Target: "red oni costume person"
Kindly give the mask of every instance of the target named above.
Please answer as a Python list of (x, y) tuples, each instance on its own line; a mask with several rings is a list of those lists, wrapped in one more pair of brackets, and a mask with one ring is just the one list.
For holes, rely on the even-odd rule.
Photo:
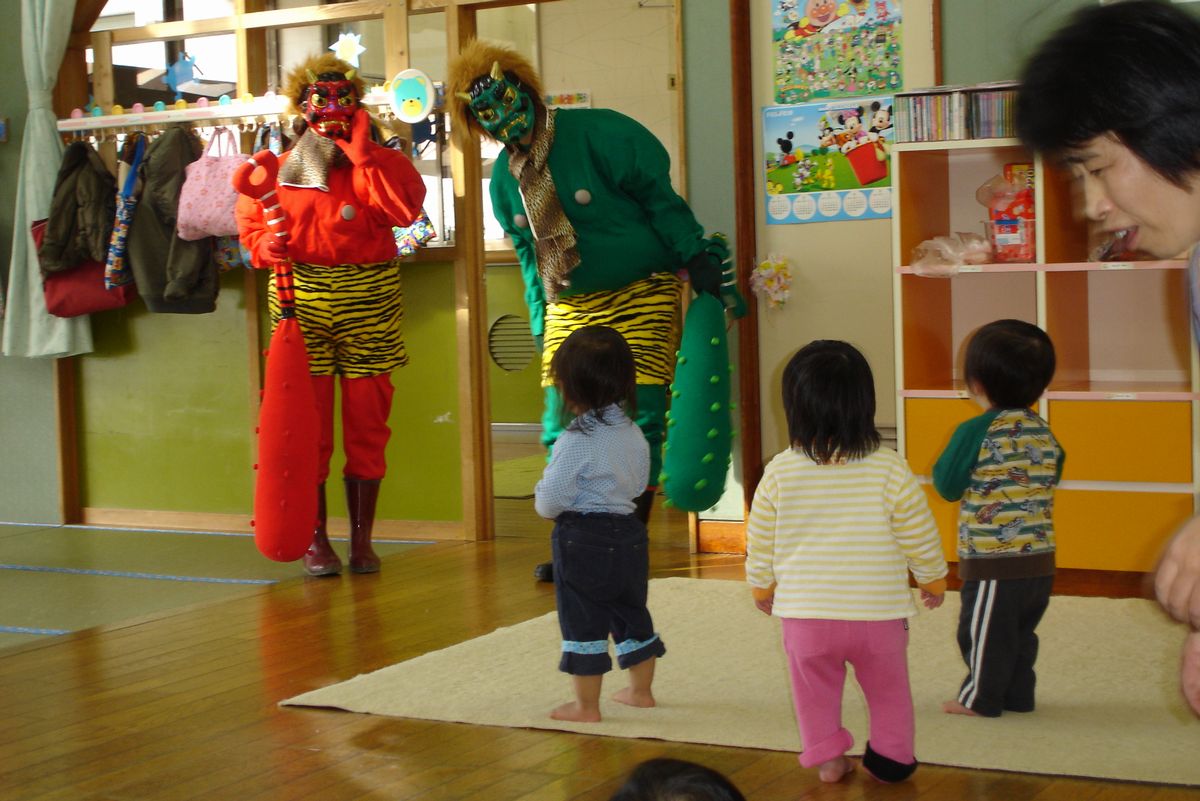
[[(351, 66), (329, 53), (306, 61), (290, 74), (284, 92), (309, 126), (290, 151), (281, 156), (276, 197), (286, 216), (287, 239), (272, 236), (259, 201), (243, 195), (237, 202), (239, 234), (256, 267), (266, 268), (288, 257), (293, 261), (297, 317), (308, 353), (319, 421), (318, 516), (311, 545), (303, 557), (309, 575), (335, 575), (342, 567), (327, 538), (324, 485), (332, 456), (335, 375), (341, 388), (344, 477), (351, 528), (349, 566), (352, 572), (367, 573), (379, 570), (379, 561), (370, 544), (378, 487), (386, 472), (385, 453), (393, 391), (390, 373), (407, 362), (401, 330), (403, 312), (398, 257), (392, 226), (407, 226), (420, 214), (426, 190), (419, 173), (404, 154), (372, 142), (369, 116), (359, 103), (364, 87)], [(277, 300), (271, 290), (272, 323), (278, 324)]]

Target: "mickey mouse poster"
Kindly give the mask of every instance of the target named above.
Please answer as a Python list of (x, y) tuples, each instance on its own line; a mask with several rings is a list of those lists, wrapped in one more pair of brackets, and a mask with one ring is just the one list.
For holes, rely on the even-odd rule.
[(763, 113), (764, 185), (768, 224), (782, 224), (841, 220), (886, 218), (891, 216), (890, 152), (893, 136), (891, 95), (825, 102), (769, 107)]

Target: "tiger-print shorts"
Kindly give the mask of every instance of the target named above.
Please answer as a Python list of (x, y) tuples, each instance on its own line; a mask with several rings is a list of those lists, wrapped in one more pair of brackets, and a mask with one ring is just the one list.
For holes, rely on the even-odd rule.
[(554, 385), (550, 373), (550, 364), (557, 347), (574, 330), (591, 325), (605, 325), (617, 330), (626, 340), (633, 352), (639, 385), (667, 385), (672, 380), (679, 341), (682, 282), (671, 273), (655, 273), (649, 277), (613, 291), (600, 291), (560, 298), (554, 303), (547, 304), (542, 362), (542, 385), (546, 387)]
[[(402, 334), (403, 306), (399, 261), (390, 261), (376, 264), (326, 266), (294, 263), (296, 303), (296, 317), (305, 340), (312, 375), (342, 375), (352, 378), (367, 377), (387, 373), (406, 364), (408, 359)], [(279, 322), (279, 310), (272, 276), (269, 298), (269, 307), (273, 326)]]

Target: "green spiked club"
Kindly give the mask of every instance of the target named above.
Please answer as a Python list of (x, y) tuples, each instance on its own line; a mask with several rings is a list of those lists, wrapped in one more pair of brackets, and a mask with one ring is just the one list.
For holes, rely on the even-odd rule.
[(674, 506), (687, 511), (698, 512), (714, 506), (723, 493), (731, 452), (732, 430), (731, 407), (731, 374), (725, 326), (725, 308), (721, 301), (709, 294), (701, 293), (691, 302), (686, 316), (672, 390), (663, 470), (660, 481), (668, 501)]

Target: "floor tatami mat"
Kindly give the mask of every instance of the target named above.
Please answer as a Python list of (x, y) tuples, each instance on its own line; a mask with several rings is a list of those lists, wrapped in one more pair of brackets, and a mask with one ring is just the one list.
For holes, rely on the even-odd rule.
[[(258, 553), (250, 536), (199, 532), (110, 530), (71, 526), (55, 527), (0, 525), (0, 649), (96, 626), (113, 624), (263, 591), (273, 583), (303, 578), (301, 563), (275, 563)], [(375, 542), (375, 550), (384, 558), (417, 547), (422, 543)], [(345, 558), (347, 543), (334, 539), (334, 548)]]

